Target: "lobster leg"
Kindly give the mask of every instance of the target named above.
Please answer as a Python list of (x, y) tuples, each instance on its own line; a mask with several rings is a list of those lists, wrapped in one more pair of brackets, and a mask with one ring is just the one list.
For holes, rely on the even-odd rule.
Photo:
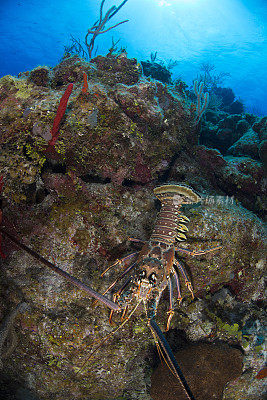
[(174, 263), (176, 267), (178, 267), (182, 274), (184, 278), (185, 282), (185, 284), (191, 293), (193, 299), (194, 297), (193, 290), (191, 281), (190, 280), (188, 277), (186, 272), (182, 265), (176, 260), (174, 260)]
[(195, 251), (190, 251), (192, 250), (176, 247), (175, 246), (175, 251), (179, 251), (189, 255), (192, 256), (197, 256), (202, 255), (218, 250), (222, 248), (222, 246), (215, 246), (215, 247), (203, 250)]
[(136, 263), (134, 263), (130, 265), (122, 274), (118, 276), (114, 282), (108, 287), (109, 288), (105, 290), (104, 294), (105, 294), (114, 287), (116, 283), (120, 280), (132, 270), (136, 265)]
[[(118, 303), (116, 303), (121, 294), (125, 288), (129, 283), (131, 279), (131, 277), (129, 277), (119, 289), (116, 293), (113, 294), (113, 302), (117, 304)], [(114, 312), (115, 311), (111, 310), (109, 318), (109, 322), (111, 325), (112, 321), (112, 317)], [(124, 308), (122, 316), (124, 317), (126, 312)]]
[[(122, 274), (117, 277), (103, 293), (102, 295), (104, 295), (114, 287), (119, 280), (120, 280), (135, 267), (136, 263), (133, 263), (127, 268), (126, 269)], [(93, 305), (94, 307), (97, 304), (98, 300), (94, 300)]]
[(128, 240), (132, 242), (140, 243), (145, 244), (146, 242), (137, 238), (135, 238), (129, 237)]
[(171, 276), (168, 280), (169, 296), (169, 311), (167, 312), (168, 316), (167, 324), (166, 326), (166, 330), (164, 331), (168, 331), (169, 329), (171, 320), (174, 314), (173, 305), (173, 289), (172, 285)]
[(123, 310), (121, 318), (121, 322), (123, 322), (123, 320), (124, 320), (128, 310), (128, 306), (126, 306)]
[(174, 267), (172, 270), (172, 271), (174, 275), (177, 291), (177, 299), (179, 303), (179, 306), (182, 300), (181, 292), (180, 288), (180, 284), (179, 277), (177, 272)]
[[(114, 311), (112, 309), (110, 312), (109, 319), (109, 323), (112, 324), (112, 319)], [(113, 302), (115, 303), (117, 300), (117, 295), (115, 294), (113, 294)]]
[(115, 281), (113, 281), (110, 285), (102, 294), (103, 295), (104, 295), (114, 287), (119, 280), (120, 280), (135, 267), (136, 263), (135, 263), (131, 265), (124, 271), (124, 272), (115, 279)]
[(131, 259), (133, 257), (138, 255), (139, 253), (140, 252), (136, 252), (132, 253), (121, 259), (118, 259), (104, 271), (101, 275), (102, 278), (106, 272), (107, 272), (112, 268), (116, 266), (118, 263), (120, 266), (124, 264), (125, 261)]

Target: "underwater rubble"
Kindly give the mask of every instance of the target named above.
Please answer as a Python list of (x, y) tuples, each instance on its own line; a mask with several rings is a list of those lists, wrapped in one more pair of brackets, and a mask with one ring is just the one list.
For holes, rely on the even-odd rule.
[[(119, 265), (100, 278), (101, 274), (109, 264), (140, 248), (138, 244), (129, 242), (129, 236), (147, 241), (152, 231), (159, 207), (152, 190), (158, 183), (171, 182), (188, 184), (204, 197), (202, 203), (184, 206), (184, 213), (189, 219), (187, 241), (182, 246), (196, 250), (222, 245), (221, 250), (199, 257), (181, 256), (181, 260), (192, 279), (195, 297), (193, 301), (186, 287), (182, 285), (183, 302), (176, 309), (167, 338), (192, 383), (196, 385), (197, 368), (186, 364), (187, 357), (194, 359), (205, 346), (220, 353), (218, 364), (205, 364), (207, 377), (214, 368), (219, 368), (213, 382), (214, 398), (228, 400), (257, 400), (263, 392), (264, 380), (258, 375), (264, 366), (264, 299), (265, 235), (263, 219), (266, 208), (266, 119), (249, 114), (231, 114), (224, 111), (207, 110), (198, 125), (194, 97), (183, 86), (164, 83), (143, 75), (141, 64), (123, 54), (97, 57), (88, 63), (76, 56), (66, 57), (54, 68), (41, 66), (15, 77), (9, 75), (0, 79), (0, 181), (2, 226), (22, 242), (63, 269), (102, 293), (121, 271)], [(125, 399), (156, 400), (165, 398), (157, 388), (166, 373), (156, 369), (159, 362), (145, 313), (141, 306), (128, 322), (92, 356), (81, 370), (84, 360), (110, 331), (109, 310), (102, 305), (95, 306), (82, 292), (64, 281), (14, 245), (3, 236), (0, 241), (0, 323), (21, 300), (31, 307), (19, 315), (14, 323), (19, 340), (16, 349), (3, 361), (4, 367), (0, 373), (0, 395), (18, 400), (25, 389), (35, 399), (73, 400)], [(166, 327), (168, 297), (166, 292), (160, 301), (157, 320), (162, 329)], [(227, 370), (227, 360), (234, 352), (239, 361), (232, 371)], [(169, 376), (170, 393), (177, 383)], [(178, 348), (183, 338), (184, 346)]]

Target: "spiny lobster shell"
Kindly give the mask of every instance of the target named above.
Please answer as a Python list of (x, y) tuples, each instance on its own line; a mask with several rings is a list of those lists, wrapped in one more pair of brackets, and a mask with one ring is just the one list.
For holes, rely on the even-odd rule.
[[(200, 197), (189, 187), (181, 185), (163, 185), (155, 188), (154, 192), (157, 198), (161, 201), (162, 207), (158, 215), (154, 229), (150, 238), (143, 246), (133, 266), (133, 273), (128, 283), (117, 292), (116, 298), (120, 307), (124, 309), (132, 303), (143, 301), (150, 319), (156, 314), (157, 308), (161, 295), (165, 288), (169, 285), (170, 290), (171, 304), (172, 302), (172, 285), (171, 280), (173, 275), (175, 275), (176, 284), (179, 300), (181, 299), (178, 272), (175, 268), (175, 243), (186, 239), (184, 232), (188, 231), (185, 223), (189, 221), (187, 217), (183, 216), (180, 211), (180, 207), (184, 204), (194, 203), (200, 201)], [(182, 266), (177, 262), (178, 268), (182, 274), (191, 291), (191, 284)], [(170, 308), (172, 309), (172, 303)]]

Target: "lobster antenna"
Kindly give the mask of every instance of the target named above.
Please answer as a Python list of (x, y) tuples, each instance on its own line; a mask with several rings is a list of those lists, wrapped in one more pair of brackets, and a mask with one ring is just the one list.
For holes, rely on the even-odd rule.
[(20, 248), (22, 249), (44, 265), (48, 267), (56, 273), (62, 276), (66, 280), (85, 292), (90, 296), (100, 301), (112, 310), (119, 311), (120, 307), (115, 303), (110, 300), (104, 296), (98, 293), (89, 286), (79, 280), (49, 261), (21, 242), (2, 228), (0, 228), (0, 232), (10, 239), (14, 243)]
[(82, 365), (79, 369), (75, 374), (76, 376), (81, 373), (87, 363), (92, 357), (99, 349), (103, 344), (104, 343), (120, 329), (122, 328), (131, 317), (134, 313), (140, 304), (142, 300), (137, 303), (137, 304), (130, 313), (120, 325), (114, 329), (107, 335), (101, 340), (101, 342), (91, 353), (85, 360)]
[[(196, 400), (192, 393), (190, 388), (177, 362), (168, 343), (161, 330), (157, 324), (154, 319), (149, 319), (148, 323), (154, 337), (156, 336), (156, 337), (166, 356), (168, 360), (167, 366), (169, 367), (169, 363), (170, 365), (174, 375), (177, 377), (181, 384), (185, 392), (188, 399), (191, 400)], [(164, 359), (165, 361), (165, 356)]]

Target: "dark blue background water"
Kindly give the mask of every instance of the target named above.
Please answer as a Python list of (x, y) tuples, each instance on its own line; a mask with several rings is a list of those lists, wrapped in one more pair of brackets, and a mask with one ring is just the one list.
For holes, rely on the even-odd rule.
[[(266, 36), (267, 0), (129, 0), (126, 4), (109, 23), (110, 26), (124, 19), (129, 19), (130, 21), (97, 38), (98, 54), (105, 55), (110, 47), (112, 36), (116, 40), (120, 38), (120, 45), (127, 47), (128, 57), (135, 57), (139, 60), (149, 59), (150, 53), (156, 51), (161, 60), (178, 60), (178, 64), (172, 71), (174, 77), (182, 77), (189, 85), (197, 75), (201, 63), (208, 62), (216, 66), (216, 73), (229, 72), (232, 76), (225, 81), (225, 86), (232, 87), (237, 97), (241, 98), (249, 111), (261, 114), (267, 113), (267, 90), (266, 67), (267, 53)], [(62, 57), (65, 45), (69, 43), (70, 34), (77, 38), (83, 39), (87, 30), (98, 19), (100, 0), (77, 0), (73, 1), (63, 0), (0, 0), (0, 77), (7, 74), (16, 75), (20, 72), (29, 70), (39, 65), (54, 66)], [(117, 6), (122, 2), (115, 0), (105, 0), (104, 13), (113, 5)]]

